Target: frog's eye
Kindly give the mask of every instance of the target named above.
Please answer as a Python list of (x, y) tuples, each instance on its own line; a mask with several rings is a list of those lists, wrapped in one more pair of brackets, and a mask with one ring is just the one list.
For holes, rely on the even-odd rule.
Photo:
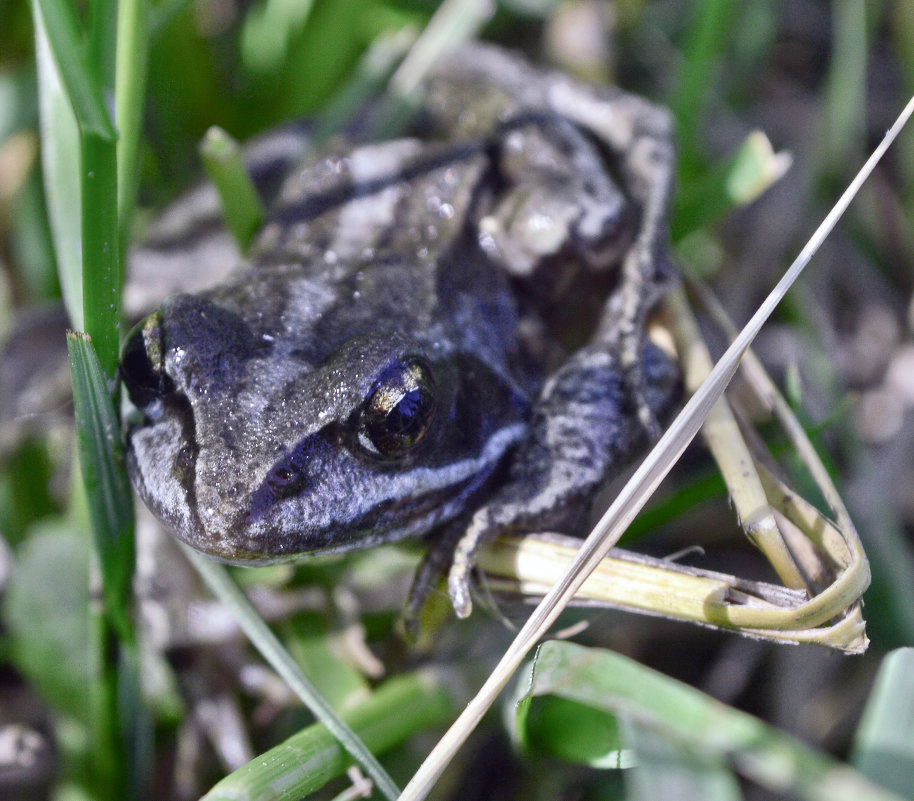
[(437, 408), (436, 388), (429, 366), (421, 360), (411, 359), (389, 368), (382, 376), (362, 411), (358, 436), (360, 444), (372, 454), (388, 458), (397, 457), (417, 445), (429, 429)]
[(139, 408), (145, 407), (152, 401), (168, 393), (172, 388), (170, 380), (163, 370), (163, 359), (161, 345), (161, 338), (158, 314), (153, 314), (148, 317), (130, 333), (123, 349), (120, 365), (120, 374), (134, 404)]

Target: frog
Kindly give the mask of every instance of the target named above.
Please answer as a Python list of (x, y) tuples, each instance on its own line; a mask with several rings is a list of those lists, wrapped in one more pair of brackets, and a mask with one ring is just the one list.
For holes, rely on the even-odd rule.
[[(214, 287), (173, 295), (136, 327), (123, 346), (120, 373), (135, 410), (125, 436), (128, 470), (139, 497), (166, 527), (190, 547), (226, 564), (259, 565), (422, 538), (430, 544), (410, 596), (413, 609), (445, 573), (452, 606), (460, 618), (472, 612), (472, 579), (478, 550), (503, 531), (574, 531), (598, 491), (644, 449), (679, 400), (679, 374), (673, 359), (647, 337), (647, 318), (675, 277), (667, 236), (675, 156), (670, 114), (660, 106), (617, 88), (588, 85), (494, 45), (475, 43), (441, 59), (426, 78), (421, 108), (405, 133), (382, 141), (341, 133), (289, 170), (248, 253)], [(563, 338), (558, 322), (571, 319), (583, 331)]]

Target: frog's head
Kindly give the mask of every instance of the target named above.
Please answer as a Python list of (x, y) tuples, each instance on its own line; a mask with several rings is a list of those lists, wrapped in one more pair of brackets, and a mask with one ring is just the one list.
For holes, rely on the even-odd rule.
[(240, 317), (202, 297), (183, 295), (172, 299), (137, 327), (124, 347), (120, 372), (139, 415), (128, 430), (128, 468), (142, 500), (179, 538), (201, 551), (228, 562), (265, 563), (304, 554), (360, 548), (421, 533), (458, 514), (523, 432), (524, 401), (482, 361), (395, 333), (356, 336), (344, 341), (317, 365), (309, 361), (279, 334), (254, 333)]

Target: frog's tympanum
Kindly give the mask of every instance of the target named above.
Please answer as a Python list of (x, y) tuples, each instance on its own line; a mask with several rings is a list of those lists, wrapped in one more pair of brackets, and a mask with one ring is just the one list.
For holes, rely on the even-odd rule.
[(420, 115), (406, 138), (370, 143), (337, 139), (287, 177), (246, 260), (214, 289), (171, 297), (139, 326), (125, 345), (121, 372), (139, 416), (128, 433), (129, 469), (139, 494), (152, 511), (186, 544), (227, 563), (263, 564), (307, 554), (350, 550), (427, 534), (435, 546), (428, 565), (451, 563), (449, 590), (458, 615), (469, 613), (468, 579), (478, 547), (500, 531), (573, 528), (596, 490), (646, 444), (676, 394), (677, 376), (669, 359), (645, 339), (645, 316), (670, 275), (666, 220), (674, 152), (667, 112), (617, 90), (584, 86), (560, 74), (542, 72), (499, 50), (478, 45), (463, 50), (434, 69)]

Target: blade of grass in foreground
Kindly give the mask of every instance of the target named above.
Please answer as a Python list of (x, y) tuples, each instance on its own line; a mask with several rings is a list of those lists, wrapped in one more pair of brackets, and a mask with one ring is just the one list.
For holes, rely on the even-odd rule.
[[(711, 758), (729, 763), (735, 771), (774, 792), (813, 801), (901, 801), (901, 797), (872, 783), (862, 774), (748, 714), (726, 706), (695, 689), (656, 672), (614, 652), (582, 646), (568, 642), (550, 641), (540, 647), (529, 671), (517, 684), (523, 694), (518, 703), (515, 726), (525, 727), (532, 704), (541, 696), (556, 696), (599, 711), (686, 747), (697, 770)], [(649, 754), (639, 753), (641, 763)]]
[(103, 98), (113, 79), (116, 38), (111, 0), (89, 3), (86, 31), (74, 5), (66, 0), (31, 0), (41, 66), (39, 89), (42, 99), (42, 143), (57, 158), (56, 169), (45, 174), (48, 199), (62, 221), (54, 227), (55, 244), (71, 320), (88, 333), (68, 335), (80, 464), (93, 527), (97, 562), (101, 572), (103, 605), (92, 603), (89, 612), (93, 636), (93, 681), (88, 690), (92, 708), (94, 792), (101, 798), (139, 797), (143, 788), (148, 727), (140, 699), (139, 661), (132, 609), (134, 554), (132, 493), (126, 473), (118, 412), (112, 398), (118, 358), (120, 275), (116, 134)]
[(73, 165), (79, 161), (79, 135), (75, 118), (47, 37), (37, 5), (33, 3), (36, 56), (39, 92), (41, 155), (44, 190), (58, 273), (64, 302), (72, 325), (79, 330), (84, 329), (82, 303), (82, 259), (79, 174)]
[[(117, 366), (119, 309), (119, 239), (117, 221), (117, 191), (116, 134), (103, 101), (103, 79), (93, 71), (93, 66), (101, 70), (108, 60), (108, 54), (91, 52), (83, 46), (84, 36), (73, 6), (62, 0), (33, 0), (34, 17), (40, 38), (46, 36), (50, 54), (64, 90), (57, 102), (69, 101), (77, 124), (79, 141), (79, 203), (72, 197), (70, 207), (58, 202), (61, 214), (74, 215), (80, 220), (82, 264), (82, 316), (70, 309), (71, 319), (79, 320), (93, 339), (103, 371), (112, 379)], [(99, 50), (111, 45), (107, 37), (99, 37), (89, 40)], [(67, 243), (55, 242), (57, 252), (61, 253)], [(74, 283), (74, 278), (70, 276), (62, 278), (62, 284)], [(92, 209), (92, 214), (79, 214), (80, 209)], [(56, 187), (50, 187), (52, 194), (56, 194)], [(73, 270), (81, 265), (71, 263)]]
[(224, 567), (186, 546), (184, 552), (214, 594), (229, 607), (247, 637), (265, 659), (357, 762), (366, 770), (382, 793), (392, 801), (399, 796), (399, 789), (371, 752), (346, 723), (342, 720), (317, 691), (313, 684), (304, 674)]
[(36, 19), (39, 19), (45, 32), (62, 81), (77, 120), (83, 129), (104, 137), (114, 138), (115, 133), (104, 104), (99, 86), (94, 80), (88, 64), (86, 51), (83, 45), (83, 35), (74, 5), (63, 0), (33, 0)]
[(620, 720), (620, 728), (624, 741), (631, 744), (635, 753), (636, 765), (625, 773), (626, 801), (656, 801), (663, 798), (675, 797), (677, 801), (742, 801), (743, 797), (738, 780), (729, 769), (722, 755), (698, 755), (685, 744), (668, 738), (643, 726), (634, 725)]
[(138, 653), (132, 614), (132, 578), (134, 567), (134, 520), (131, 488), (126, 473), (119, 423), (99, 360), (87, 334), (71, 334), (67, 338), (74, 392), (74, 402), (80, 462), (95, 540), (95, 551), (102, 574), (103, 610), (92, 604), (90, 614), (94, 645), (94, 681), (89, 691), (92, 697), (94, 770), (98, 773), (99, 798), (119, 798), (128, 789), (136, 792), (143, 782), (143, 737), (149, 733), (141, 709)]
[(134, 555), (132, 490), (126, 472), (119, 424), (100, 365), (87, 335), (70, 333), (66, 336), (74, 388), (74, 403), (80, 460), (104, 583), (104, 594), (109, 616), (122, 639), (129, 642), (134, 639), (130, 607)]
[(115, 139), (98, 135), (90, 131), (81, 131), (82, 191), (82, 209), (91, 209), (92, 213), (82, 214), (83, 270), (83, 305), (85, 329), (96, 348), (100, 365), (108, 379), (113, 381), (117, 369), (119, 349), (120, 307), (120, 252), (117, 216), (117, 167)]
[[(341, 775), (354, 761), (344, 750), (334, 735), (322, 724), (314, 724), (256, 758), (218, 783), (203, 797), (203, 801), (294, 801), (320, 789), (328, 782)], [(355, 706), (343, 713), (342, 718), (374, 753), (383, 752), (417, 732), (445, 721), (452, 712), (452, 704), (446, 692), (429, 676), (419, 672), (393, 678), (381, 685)]]

